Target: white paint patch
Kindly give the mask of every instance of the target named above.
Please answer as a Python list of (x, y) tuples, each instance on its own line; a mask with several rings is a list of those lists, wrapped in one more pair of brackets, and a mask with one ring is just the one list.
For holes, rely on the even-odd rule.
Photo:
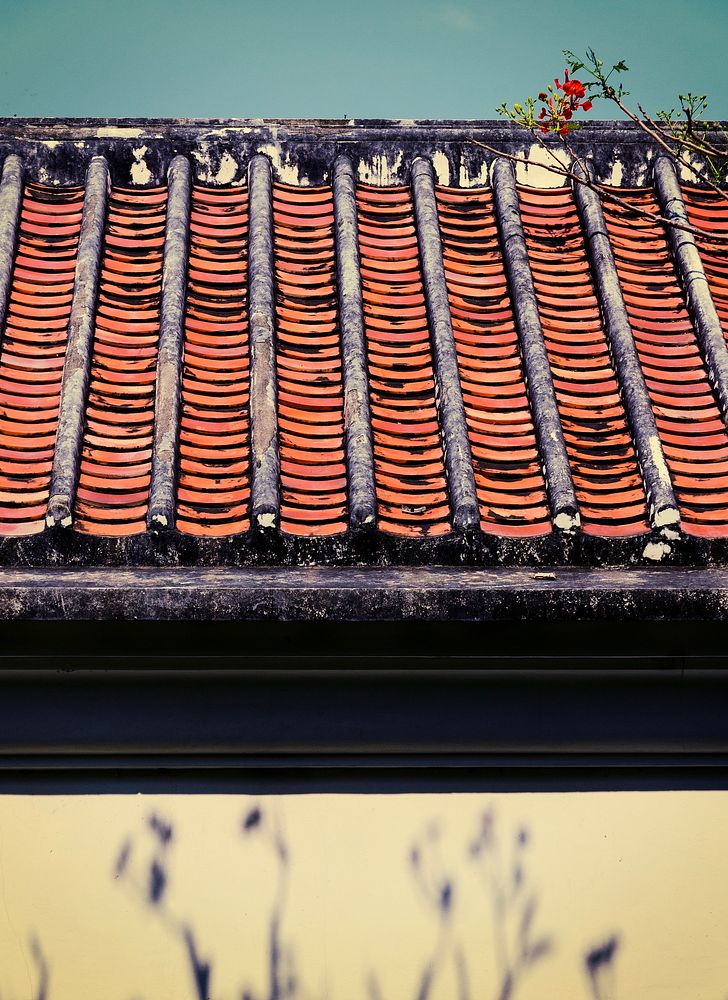
[(537, 143), (532, 144), (524, 158), (525, 162), (516, 164), (516, 179), (518, 183), (538, 188), (551, 188), (564, 186), (568, 179), (548, 167), (568, 166), (568, 155), (565, 150), (557, 149), (550, 151), (545, 149)]
[(238, 163), (234, 157), (226, 150), (221, 156), (219, 168), (215, 177), (215, 182), (222, 185), (232, 183), (238, 171)]
[(360, 161), (358, 168), (358, 179), (364, 183), (375, 184), (383, 186), (401, 183), (402, 179), (401, 170), (404, 159), (404, 151), (399, 150), (390, 163), (386, 153), (374, 155), (370, 161)]
[(672, 548), (667, 542), (655, 541), (650, 541), (646, 546), (643, 552), (643, 557), (648, 560), (654, 562), (658, 562), (668, 555), (672, 552)]
[(310, 185), (310, 179), (299, 174), (298, 164), (292, 161), (290, 152), (286, 151), (284, 156), (280, 143), (274, 142), (261, 147), (257, 150), (268, 157), (273, 168), (275, 178), (285, 184), (305, 186)]
[[(63, 527), (70, 527), (72, 523), (72, 517), (70, 513), (68, 513), (61, 518), (59, 524)], [(46, 514), (46, 527), (52, 528), (56, 526), (56, 522), (54, 518), (51, 514)]]
[(206, 134), (209, 137), (225, 137), (231, 133), (236, 133), (241, 131), (240, 126), (229, 126), (221, 128), (209, 130)]
[(666, 508), (658, 513), (655, 518), (655, 527), (660, 528), (667, 527), (667, 526), (679, 524), (680, 518), (679, 511), (674, 508)]
[(554, 520), (554, 525), (560, 530), (566, 532), (571, 532), (576, 530), (580, 525), (580, 514), (573, 515), (566, 512), (561, 512)]
[(257, 516), (258, 525), (262, 528), (271, 528), (275, 526), (275, 513), (262, 513)]
[(57, 140), (45, 140), (40, 143), (47, 148), (52, 150), (56, 148), (57, 146), (61, 145), (61, 141)]
[(86, 148), (86, 143), (82, 141), (77, 141), (73, 143), (75, 147), (82, 150)]
[(624, 170), (623, 165), (619, 159), (615, 159), (612, 165), (611, 174), (609, 181), (610, 184), (618, 187), (622, 185), (624, 177)]
[(153, 521), (163, 527), (167, 527), (168, 523), (168, 517), (162, 513), (155, 513), (152, 518)]
[(213, 159), (204, 143), (200, 150), (194, 150), (192, 155), (198, 163), (197, 178), (200, 182), (218, 185), (230, 185), (234, 183), (243, 184), (243, 177), (234, 182), (240, 166), (237, 161), (227, 150), (221, 155), (216, 171), (213, 167)]
[(466, 164), (462, 160), (459, 167), (458, 180), (458, 185), (463, 188), (478, 187), (489, 187), (489, 177), (488, 164), (484, 161), (479, 164), (477, 171), (471, 174), (468, 167), (474, 164)]
[(132, 149), (132, 154), (134, 158), (134, 162), (131, 167), (131, 178), (132, 184), (141, 186), (151, 183), (153, 176), (144, 158), (148, 150), (148, 146), (144, 145)]
[(431, 159), (438, 184), (445, 185), (450, 185), (450, 163), (445, 153), (438, 150), (433, 153)]
[(687, 161), (687, 165), (677, 161), (675, 163), (680, 181), (695, 184), (700, 182), (703, 165), (700, 156), (686, 149), (682, 154), (682, 158)]
[(100, 128), (96, 132), (97, 138), (139, 138), (144, 134), (144, 130), (140, 128), (122, 127), (109, 126)]

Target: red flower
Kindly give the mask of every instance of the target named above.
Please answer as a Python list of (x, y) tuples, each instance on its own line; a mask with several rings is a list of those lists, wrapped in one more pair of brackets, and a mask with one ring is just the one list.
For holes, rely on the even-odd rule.
[(564, 92), (569, 96), (579, 99), (583, 98), (585, 95), (585, 87), (580, 81), (576, 80), (566, 81), (563, 87)]
[(582, 110), (586, 112), (590, 111), (592, 107), (592, 101), (586, 98), (586, 87), (579, 79), (570, 79), (568, 67), (564, 71), (563, 83), (559, 78), (554, 78), (554, 87), (539, 92), (538, 98), (544, 106), (540, 108), (537, 117), (538, 127), (543, 134), (552, 133), (562, 136), (568, 134), (571, 130), (570, 123), (575, 112)]

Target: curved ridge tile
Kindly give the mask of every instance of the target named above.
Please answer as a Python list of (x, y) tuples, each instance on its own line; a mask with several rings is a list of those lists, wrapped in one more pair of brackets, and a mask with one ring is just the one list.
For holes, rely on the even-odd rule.
[(515, 323), (500, 249), (491, 191), (487, 189), (462, 189), (438, 187), (436, 191), (446, 281), (478, 498), (482, 530), (492, 534), (518, 538), (548, 534), (551, 529), (548, 500), (526, 391)]
[(89, 385), (74, 522), (78, 531), (96, 535), (129, 535), (145, 532), (150, 487), (155, 390), (167, 193), (166, 188), (127, 189), (114, 186), (110, 194), (100, 278)]
[(281, 491), (281, 528), (286, 533), (300, 535), (329, 535), (344, 532), (347, 527), (347, 475), (344, 450), (344, 420), (342, 364), (335, 265), (333, 190), (329, 187), (297, 187), (276, 183), (273, 187), (274, 250), (276, 286), (276, 350)]
[[(605, 200), (604, 212), (627, 308), (658, 428), (680, 507), (682, 527), (686, 533), (708, 537), (728, 536), (728, 435), (709, 381), (670, 254), (664, 228), (634, 214), (628, 218), (628, 210)], [(656, 212), (658, 207), (655, 191), (644, 189), (622, 190), (619, 195), (635, 207)]]
[(376, 484), (380, 530), (393, 534), (418, 537), (451, 533), (452, 529), (442, 442), (436, 404), (433, 364), (412, 199), (408, 187), (382, 187), (360, 184), (356, 187), (363, 301), (366, 333)]
[(5, 329), (0, 347), (0, 536), (37, 534), (44, 529), (59, 411), (61, 389), (83, 205), (82, 187), (61, 188), (28, 184), (24, 191), (21, 204), (16, 256), (10, 287)]
[(176, 521), (178, 529), (186, 534), (201, 536), (228, 536), (246, 531), (250, 523), (250, 453), (249, 430), (250, 368), (247, 297), (248, 191), (243, 187), (222, 188), (194, 185), (191, 198), (189, 259), (185, 310)]
[(522, 218), (549, 361), (584, 532), (600, 536), (629, 536), (649, 531), (645, 491), (596, 296), (574, 196), (570, 188), (538, 189), (518, 186)]

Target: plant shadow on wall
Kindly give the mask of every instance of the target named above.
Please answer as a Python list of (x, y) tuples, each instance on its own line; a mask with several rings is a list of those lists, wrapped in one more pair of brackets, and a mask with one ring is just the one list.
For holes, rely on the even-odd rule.
[[(491, 959), (497, 969), (498, 985), (493, 1000), (515, 1000), (525, 979), (535, 974), (556, 948), (553, 937), (539, 929), (539, 896), (528, 874), (529, 829), (523, 825), (506, 838), (501, 835), (493, 808), (487, 809), (478, 819), (475, 835), (463, 850), (469, 878), (478, 878), (490, 902), (493, 937)], [(470, 989), (467, 956), (454, 931), (453, 919), (458, 903), (458, 883), (444, 864), (440, 823), (433, 822), (412, 842), (408, 862), (419, 896), (432, 917), (435, 934), (430, 954), (423, 960), (408, 996), (412, 1000), (434, 1000), (439, 984), (449, 966), (455, 977), (458, 1000), (477, 1000)], [(192, 982), (195, 1000), (216, 1000), (212, 961), (204, 955), (193, 921), (174, 912), (168, 904), (168, 887), (173, 860), (174, 830), (172, 823), (155, 814), (149, 817), (143, 836), (154, 844), (150, 858), (145, 844), (141, 853), (137, 851), (139, 837), (127, 839), (120, 850), (114, 873), (180, 942)], [(275, 811), (256, 804), (243, 815), (239, 829), (242, 840), (257, 838), (265, 844), (275, 863), (275, 888), (266, 930), (266, 984), (262, 993), (245, 984), (238, 995), (239, 1000), (308, 1000), (316, 995), (300, 980), (293, 945), (286, 940), (284, 925), (290, 878), (290, 851), (280, 817)], [(591, 1000), (614, 1000), (614, 966), (619, 941), (614, 935), (589, 950), (583, 960)], [(388, 1000), (373, 969), (367, 981), (368, 1000)], [(136, 864), (138, 852), (144, 856), (143, 865)], [(37, 1000), (47, 1000), (44, 992)]]
[[(49, 982), (50, 976), (48, 963), (40, 942), (35, 935), (31, 935), (29, 942), (29, 952), (33, 964), (38, 985), (34, 996), (34, 1000), (49, 1000)], [(6, 1000), (4, 994), (0, 991), (0, 1000)]]
[[(394, 1000), (436, 1000), (436, 996), (453, 996), (453, 1000), (517, 1000), (524, 980), (538, 976), (538, 969), (557, 949), (553, 936), (539, 928), (539, 896), (527, 870), (531, 831), (523, 825), (504, 836), (491, 807), (479, 815), (473, 837), (461, 849), (466, 873), (457, 880), (445, 865), (441, 824), (432, 821), (411, 844), (408, 861), (416, 889), (433, 922), (433, 943), (408, 991)], [(172, 822), (155, 813), (149, 816), (142, 832), (122, 843), (113, 871), (113, 879), (122, 883), (179, 943), (191, 982), (193, 1000), (216, 1000), (213, 963), (204, 951), (192, 918), (179, 915), (169, 903), (169, 887), (174, 864), (175, 829)], [(265, 985), (261, 993), (244, 983), (234, 1000), (317, 1000), (317, 995), (306, 987), (298, 972), (294, 948), (285, 936), (285, 919), (291, 874), (291, 855), (280, 816), (274, 809), (257, 804), (245, 811), (238, 830), (243, 843), (256, 838), (273, 859), (275, 884), (265, 932)], [(491, 908), (492, 943), (483, 942), (498, 979), (495, 993), (485, 998), (471, 990), (468, 961), (453, 924), (464, 880), (481, 884)], [(614, 934), (595, 944), (583, 957), (586, 997), (592, 1000), (616, 1000), (614, 974), (619, 938)], [(33, 1000), (52, 1000), (49, 966), (39, 941), (32, 937), (30, 947), (38, 984)], [(366, 984), (368, 1000), (391, 1000), (382, 989), (376, 970), (371, 970)], [(448, 972), (454, 973), (455, 993), (443, 993), (442, 985)]]

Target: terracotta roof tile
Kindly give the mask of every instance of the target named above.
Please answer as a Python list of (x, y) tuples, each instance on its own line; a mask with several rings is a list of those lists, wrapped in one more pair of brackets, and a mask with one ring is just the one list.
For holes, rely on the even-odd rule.
[[(571, 189), (518, 185), (501, 171), (502, 187), (438, 185), (428, 160), (413, 185), (355, 182), (356, 167), (339, 159), (323, 183), (287, 183), (265, 163), (256, 198), (253, 179), (213, 184), (198, 178), (172, 195), (162, 172), (148, 188), (115, 183), (107, 197), (101, 246), (81, 234), (91, 198), (80, 185), (23, 181), (8, 167), (0, 191), (2, 237), (14, 243), (13, 259), (0, 268), (0, 537), (41, 534), (50, 508), (57, 434), (69, 448), (62, 475), (72, 534), (101, 537), (149, 535), (149, 524), (204, 541), (241, 536), (240, 546), (267, 534), (305, 545), (330, 535), (332, 545), (366, 537), (410, 545), (458, 537), (458, 505), (465, 495), (483, 543), (531, 554), (561, 538), (548, 470), (561, 468), (575, 509), (576, 534), (608, 545), (655, 538), (661, 526), (650, 484), (659, 476), (685, 535), (704, 540), (728, 538), (728, 430), (714, 373), (674, 247), (661, 227), (609, 201), (591, 223)], [(728, 339), (728, 255), (723, 244), (698, 236), (696, 243), (718, 319)], [(682, 185), (688, 219), (712, 233), (728, 235), (727, 201), (696, 186)], [(170, 514), (155, 518), (162, 397), (180, 385), (177, 417), (167, 421), (173, 455), (166, 467)], [(88, 390), (74, 388), (72, 309), (92, 309), (90, 347), (79, 346)], [(636, 208), (659, 211), (658, 191), (649, 185), (620, 188), (621, 197)], [(253, 521), (251, 505), (262, 476), (274, 505), (269, 520)], [(79, 255), (98, 270), (97, 296), (86, 306)], [(591, 242), (595, 224), (605, 227), (609, 260), (598, 265)], [(176, 276), (185, 290), (177, 313), (162, 286)], [(272, 452), (264, 457), (252, 441), (255, 418), (262, 441), (269, 430)], [(275, 382), (273, 396), (255, 396), (255, 364), (259, 379)], [(521, 243), (514, 256), (504, 249), (504, 233)], [(452, 480), (465, 467), (468, 473), (460, 494)], [(181, 200), (189, 202), (189, 215), (174, 215)], [(258, 265), (265, 273), (251, 300)], [(250, 233), (254, 228), (264, 239), (255, 249)], [(73, 413), (82, 431), (74, 447)], [(163, 366), (173, 381), (160, 390)], [(615, 301), (623, 317), (613, 329)], [(547, 440), (562, 450), (546, 456)]]
[(250, 478), (249, 413), (249, 350), (247, 300), (247, 260), (248, 204), (246, 188), (216, 189), (194, 186), (191, 198), (189, 264), (185, 314), (176, 521), (179, 531), (195, 535), (229, 535), (244, 532), (249, 526)]
[(344, 446), (344, 426), (341, 342), (337, 311), (333, 195), (330, 187), (303, 188), (277, 184), (273, 192), (274, 247), (277, 300), (276, 318), (279, 446), (281, 469), (281, 527), (284, 532), (299, 535), (329, 535), (347, 531), (347, 479)]
[(499, 535), (518, 537), (548, 534), (551, 529), (548, 502), (526, 390), (515, 323), (503, 262), (499, 251), (497, 226), (491, 192), (484, 189), (461, 191), (440, 187), (437, 194), (447, 285), (483, 530)]
[[(627, 219), (628, 212), (619, 206), (606, 204), (605, 215), (626, 304), (657, 425), (679, 504), (683, 531), (703, 536), (728, 536), (728, 432), (712, 390), (664, 233), (657, 225), (636, 216)], [(636, 207), (657, 210), (656, 195), (650, 190), (622, 191), (623, 198)]]
[(441, 437), (435, 395), (435, 380), (412, 199), (408, 187), (382, 189), (360, 184), (357, 191), (358, 221), (376, 483), (380, 529), (395, 534), (421, 536), (446, 534), (451, 530), (449, 502)]
[(630, 535), (648, 531), (645, 493), (603, 325), (573, 194), (570, 189), (523, 189), (519, 189), (523, 219), (546, 346), (584, 531), (598, 535)]
[(28, 183), (23, 194), (14, 268), (0, 355), (0, 533), (4, 535), (27, 535), (42, 532), (48, 500), (69, 318), (84, 192), (78, 187), (57, 189)]
[(78, 531), (101, 535), (128, 535), (145, 531), (151, 473), (155, 391), (165, 219), (166, 190), (157, 188), (141, 190), (113, 189), (110, 196), (90, 367), (90, 378), (75, 510), (75, 526)]

